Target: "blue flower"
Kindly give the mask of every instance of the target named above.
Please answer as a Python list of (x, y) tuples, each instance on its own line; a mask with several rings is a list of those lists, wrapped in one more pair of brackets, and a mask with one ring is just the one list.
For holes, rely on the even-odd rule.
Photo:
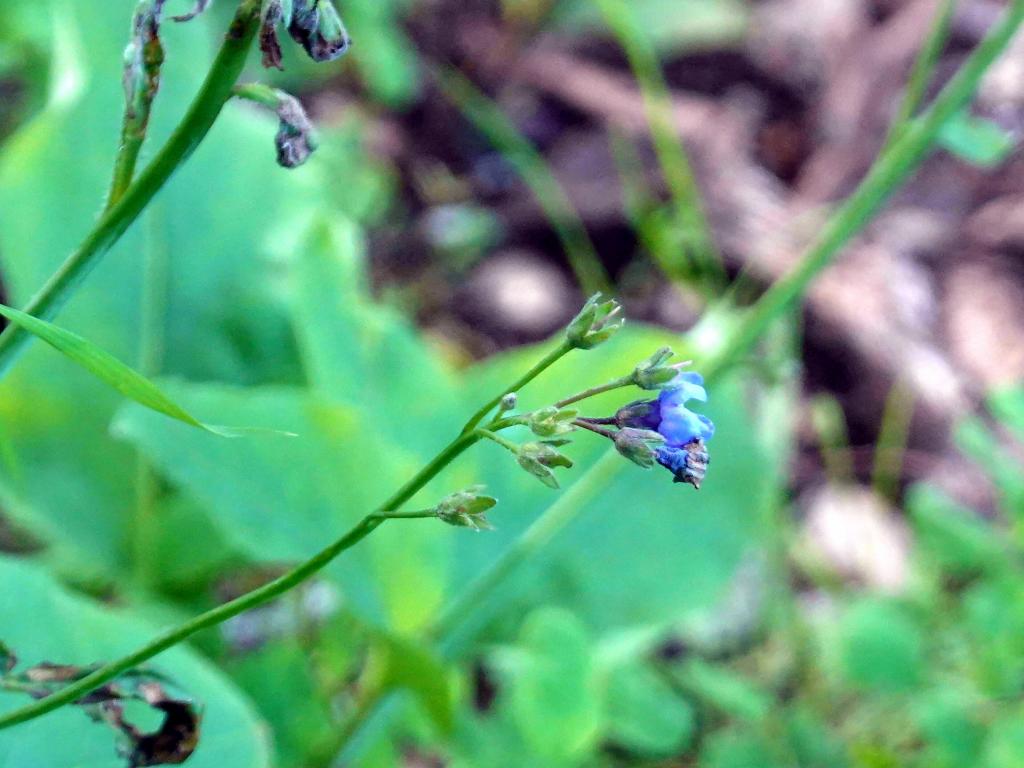
[(672, 448), (680, 448), (696, 440), (708, 441), (714, 434), (714, 424), (704, 415), (695, 413), (686, 407), (686, 403), (691, 400), (707, 402), (707, 395), (701, 375), (690, 370), (681, 373), (660, 392), (657, 402), (658, 425), (653, 428), (666, 439), (666, 446)]
[(652, 449), (654, 459), (673, 473), (675, 482), (686, 482), (698, 489), (704, 479), (709, 459), (705, 444), (714, 435), (715, 427), (710, 419), (689, 409), (686, 404), (691, 400), (707, 402), (707, 394), (702, 377), (697, 372), (686, 371), (680, 373), (662, 389), (657, 399), (633, 402), (619, 409), (614, 420), (621, 430), (634, 429), (651, 430), (661, 435), (665, 440), (664, 444)]

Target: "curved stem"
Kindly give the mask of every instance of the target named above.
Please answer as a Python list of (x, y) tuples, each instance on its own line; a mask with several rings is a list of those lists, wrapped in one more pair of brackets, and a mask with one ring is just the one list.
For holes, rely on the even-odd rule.
[(340, 554), (364, 538), (383, 523), (389, 517), (379, 512), (365, 517), (343, 536), (314, 556), (289, 572), (257, 589), (221, 605), (161, 634), (134, 652), (103, 666), (57, 692), (35, 702), (0, 716), (0, 729), (26, 722), (79, 699), (100, 686), (204, 629), (215, 626), (245, 611), (267, 602), (298, 585), (320, 570)]
[[(191, 155), (207, 134), (232, 94), (232, 90), (244, 66), (259, 24), (259, 0), (242, 0), (220, 50), (200, 90), (182, 121), (154, 159), (114, 206), (106, 211), (79, 247), (57, 270), (22, 310), (45, 320), (52, 318), (85, 277), (120, 238), (174, 173)], [(8, 370), (18, 352), (32, 337), (16, 324), (10, 324), (0, 335), (0, 376)]]
[(165, 632), (134, 652), (105, 665), (65, 688), (38, 701), (0, 716), (0, 730), (33, 719), (77, 700), (126, 671), (136, 667), (200, 631), (217, 625), (231, 618), (274, 599), (310, 578), (337, 557), (367, 536), (387, 520), (434, 517), (433, 511), (422, 510), (407, 512), (395, 511), (464, 451), (480, 439), (475, 433), (457, 437), (420, 471), (384, 502), (378, 510), (366, 516), (345, 534), (315, 555), (276, 579), (229, 602), (225, 603)]
[(548, 354), (513, 384), (482, 406), (467, 422), (462, 430), (462, 436), (472, 432), (488, 413), (499, 405), (504, 397), (519, 390), (564, 356), (574, 348), (566, 339)]
[(748, 352), (772, 322), (789, 310), (798, 302), (813, 279), (832, 263), (843, 247), (862, 230), (894, 192), (923, 161), (933, 146), (943, 125), (968, 103), (978, 88), (981, 78), (1006, 46), (1024, 20), (1024, 0), (1014, 0), (1003, 16), (925, 112), (896, 135), (891, 148), (881, 156), (855, 191), (831, 218), (817, 240), (788, 274), (771, 286), (749, 312), (740, 326), (718, 353), (704, 364), (705, 377), (734, 363)]

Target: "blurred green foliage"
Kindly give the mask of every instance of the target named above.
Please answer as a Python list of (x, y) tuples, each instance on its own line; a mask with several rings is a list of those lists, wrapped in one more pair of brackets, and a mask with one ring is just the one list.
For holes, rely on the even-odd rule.
[[(499, 500), (493, 533), (476, 534), (423, 520), (392, 523), (330, 566), (320, 580), (156, 660), (206, 706), (202, 741), (189, 766), (333, 766), (391, 766), (416, 755), (436, 755), (460, 768), (687, 765), (727, 768), (912, 766), (1010, 768), (1024, 760), (1020, 691), (1024, 678), (1024, 575), (1020, 556), (1024, 493), (1018, 464), (980, 422), (964, 425), (963, 443), (994, 476), (1003, 493), (1002, 523), (991, 524), (927, 486), (911, 490), (907, 505), (916, 540), (910, 586), (897, 596), (829, 584), (812, 585), (821, 609), (809, 609), (791, 585), (806, 577), (789, 553), (791, 524), (784, 494), (794, 412), (793, 331), (783, 328), (759, 375), (735, 374), (714, 386), (707, 411), (717, 424), (712, 471), (698, 495), (622, 461), (613, 472), (592, 470), (606, 446), (584, 439), (566, 449), (581, 470), (565, 477), (588, 491), (573, 520), (451, 627), (440, 621), (458, 596), (558, 500), (493, 444), (471, 452), (414, 500), (428, 504), (454, 488), (482, 481)], [(141, 368), (200, 419), (298, 432), (292, 441), (265, 435), (225, 441), (130, 404), (38, 343), (0, 384), (0, 509), (18, 533), (41, 550), (31, 558), (0, 557), (0, 637), (28, 662), (88, 663), (131, 650), (159, 627), (214, 604), (319, 549), (372, 508), (444, 444), (474, 408), (532, 364), (539, 349), (516, 350), (461, 370), (398, 309), (370, 297), (364, 238), (393, 202), (394, 173), (367, 155), (358, 113), (325, 130), (322, 149), (305, 168), (287, 173), (273, 165), (273, 119), (231, 104), (207, 141), (63, 312), (60, 323)], [(0, 72), (27, 76), (21, 106), (1, 119), (21, 125), (0, 148), (0, 274), (11, 305), (22, 305), (93, 222), (106, 185), (120, 114), (119, 65), (131, 3), (7, 3), (0, 4)], [(358, 71), (372, 97), (389, 106), (408, 103), (418, 89), (418, 63), (398, 21), (410, 3), (354, 0), (344, 5)], [(108, 736), (76, 711), (65, 710), (0, 734), (0, 766), (51, 768), (117, 765)], [(537, 407), (622, 374), (663, 343), (688, 356), (687, 341), (653, 328), (630, 327), (602, 349), (575, 355), (522, 393), (521, 407)], [(168, 60), (153, 130), (156, 141), (166, 134), (196, 88), (220, 19), (209, 17), (207, 37), (188, 27), (166, 26)], [(717, 15), (716, 35), (741, 34), (746, 6), (706, 2), (700, 12)], [(1024, 396), (999, 392), (991, 406), (1013, 429), (1024, 430)], [(582, 4), (567, 3), (558, 25), (596, 24), (598, 17)], [(371, 698), (383, 704), (349, 742), (350, 716)], [(614, 393), (587, 403), (587, 412), (607, 416), (624, 400)], [(282, 83), (310, 82), (293, 50)], [(0, 691), (0, 710), (18, 706), (20, 698)], [(664, 3), (649, 2), (639, 12), (661, 18)], [(51, 62), (45, 78), (26, 62)]]

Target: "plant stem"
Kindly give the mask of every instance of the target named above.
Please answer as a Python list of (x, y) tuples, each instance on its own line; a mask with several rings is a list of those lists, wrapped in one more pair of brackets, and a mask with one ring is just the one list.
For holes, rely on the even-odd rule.
[(906, 126), (895, 139), (891, 148), (878, 159), (856, 190), (830, 219), (817, 240), (788, 274), (771, 286), (748, 313), (741, 324), (719, 351), (704, 363), (705, 376), (732, 365), (749, 351), (769, 325), (798, 302), (812, 280), (833, 261), (844, 246), (861, 231), (892, 194), (923, 161), (933, 146), (943, 125), (970, 101), (987, 69), (1004, 49), (1024, 19), (1024, 0), (1013, 0), (1001, 18), (931, 105), (921, 116)]
[(519, 451), (519, 447), (514, 443), (489, 430), (479, 428), (474, 430), (474, 434), (492, 441), (514, 454), (518, 455)]
[[(159, 153), (113, 207), (104, 212), (95, 226), (79, 247), (56, 271), (22, 310), (45, 320), (51, 319), (88, 274), (120, 238), (174, 173), (190, 156), (206, 136), (232, 93), (232, 89), (243, 68), (259, 24), (259, 0), (242, 0), (220, 50), (201, 88), (185, 116)], [(33, 338), (17, 324), (10, 324), (0, 335), (0, 376), (7, 371), (21, 348)]]
[(632, 375), (628, 375), (599, 386), (593, 387), (559, 401), (554, 404), (559, 409), (591, 397), (624, 387), (633, 385), (634, 381)]
[(598, 424), (591, 420), (585, 419), (577, 419), (572, 422), (578, 426), (593, 432), (604, 437), (614, 440), (616, 434), (614, 431), (598, 426)]
[[(637, 22), (628, 0), (597, 0), (596, 4), (606, 23), (621, 44), (639, 86), (656, 153), (673, 200), (678, 224), (683, 228), (683, 264), (658, 258), (662, 268), (671, 277), (697, 283), (707, 297), (712, 296), (715, 288), (725, 283), (725, 274), (721, 257), (716, 248), (710, 226), (705, 214), (700, 192), (684, 145), (676, 134), (672, 118), (672, 101), (656, 54)], [(656, 256), (666, 256), (660, 249), (652, 253)]]
[(890, 149), (896, 138), (911, 120), (923, 101), (930, 80), (949, 34), (955, 4), (955, 0), (942, 0), (931, 28), (914, 63), (904, 94), (883, 146), (882, 153)]
[(136, 651), (105, 665), (57, 692), (35, 702), (0, 716), (0, 730), (35, 718), (77, 700), (123, 673), (142, 664), (163, 651), (180, 643), (201, 630), (215, 626), (245, 611), (265, 603), (298, 585), (323, 568), (337, 556), (363, 539), (383, 523), (388, 516), (382, 513), (375, 513), (365, 517), (344, 535), (313, 557), (287, 573), (259, 588), (221, 605), (161, 634)]
[(490, 400), (473, 415), (462, 429), (461, 434), (465, 435), (473, 431), (489, 412), (499, 405), (506, 395), (517, 392), (568, 353), (575, 348), (565, 339), (541, 360), (508, 388)]

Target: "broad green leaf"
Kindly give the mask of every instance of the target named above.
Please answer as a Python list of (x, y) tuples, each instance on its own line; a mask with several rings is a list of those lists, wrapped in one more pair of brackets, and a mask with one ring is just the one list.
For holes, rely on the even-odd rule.
[(612, 743), (643, 755), (673, 755), (687, 750), (696, 732), (697, 724), (693, 707), (650, 667), (638, 662), (617, 666), (610, 670), (606, 684), (605, 697), (606, 706), (605, 721), (606, 736)]
[(756, 723), (764, 720), (772, 711), (773, 702), (769, 694), (762, 690), (756, 681), (746, 679), (726, 667), (713, 665), (700, 659), (691, 659), (676, 674), (679, 681), (694, 697), (727, 716)]
[(16, 309), (0, 304), (0, 314), (39, 338), (61, 353), (71, 361), (88, 371), (128, 398), (146, 407), (189, 425), (222, 437), (239, 437), (249, 430), (207, 424), (199, 421), (169, 398), (151, 381), (110, 354), (76, 334)]
[(933, 558), (943, 568), (955, 574), (1000, 570), (1008, 564), (1008, 553), (1004, 542), (990, 523), (983, 522), (976, 513), (960, 506), (939, 491), (928, 486), (916, 486), (911, 491), (906, 502), (918, 539), (918, 545), (925, 556)]
[(279, 768), (298, 768), (305, 765), (326, 763), (331, 757), (336, 739), (337, 720), (333, 712), (329, 694), (315, 678), (311, 666), (310, 644), (291, 638), (271, 642), (242, 656), (228, 666), (233, 679), (251, 695), (256, 705), (274, 728), (276, 763)]
[(990, 725), (980, 765), (984, 768), (1014, 768), (1024, 762), (1024, 712), (1019, 705), (1003, 714)]
[(443, 733), (451, 732), (454, 722), (454, 708), (453, 691), (448, 672), (441, 660), (428, 648), (391, 633), (377, 632), (374, 638), (375, 642), (372, 662), (375, 673), (369, 685), (379, 686), (382, 690), (407, 689), (413, 693), (424, 712), (428, 714), (436, 727)]
[(911, 689), (919, 683), (925, 674), (925, 638), (922, 630), (909, 614), (891, 601), (866, 599), (849, 608), (840, 624), (839, 650), (841, 667), (846, 680), (859, 687), (881, 691), (899, 691)]
[(991, 579), (976, 584), (964, 595), (962, 607), (962, 625), (968, 634), (970, 655), (977, 684), (987, 695), (998, 697), (1009, 696), (1024, 683), (1024, 584), (1015, 578), (999, 580)]
[(701, 752), (701, 768), (781, 768), (790, 764), (779, 757), (780, 746), (748, 728), (734, 727), (716, 732), (709, 737)]
[[(312, 556), (374, 509), (417, 470), (420, 462), (405, 447), (392, 442), (357, 411), (294, 388), (249, 388), (177, 384), (167, 389), (197, 414), (215, 413), (223, 417), (273, 429), (284, 423), (292, 424), (300, 436), (289, 440), (268, 438), (224, 442), (130, 404), (116, 421), (115, 432), (130, 439), (166, 477), (203, 504), (229, 544), (259, 562), (295, 562)], [(419, 535), (444, 526), (431, 519), (386, 523), (369, 538), (337, 559), (324, 573), (338, 580), (362, 617), (406, 632), (423, 624), (441, 600), (447, 566), (446, 539)]]
[[(66, 591), (36, 564), (0, 557), (0, 615), (4, 616), (1, 631), (3, 642), (18, 653), (22, 665), (29, 666), (45, 661), (83, 665), (120, 656), (152, 638), (159, 628)], [(211, 665), (186, 647), (177, 647), (156, 658), (151, 667), (168, 672), (186, 692), (203, 702), (204, 714), (200, 744), (187, 765), (199, 768), (267, 768), (271, 765), (269, 744), (263, 727), (247, 700)], [(112, 734), (74, 707), (66, 707), (39, 719), (0, 732), (0, 766), (44, 768), (122, 768), (124, 761), (116, 757)], [(0, 691), (0, 712), (25, 704), (24, 697)]]
[(972, 702), (969, 692), (952, 688), (945, 688), (924, 692), (914, 704), (913, 711), (915, 720), (928, 741), (928, 752), (931, 764), (945, 768), (976, 764), (984, 740), (986, 729), (978, 714), (972, 711)]
[(583, 757), (595, 744), (599, 733), (601, 714), (598, 683), (589, 634), (572, 614), (558, 609), (539, 609), (525, 621), (517, 649), (519, 653), (512, 673), (507, 680), (509, 710), (525, 741), (539, 757), (555, 760)]

